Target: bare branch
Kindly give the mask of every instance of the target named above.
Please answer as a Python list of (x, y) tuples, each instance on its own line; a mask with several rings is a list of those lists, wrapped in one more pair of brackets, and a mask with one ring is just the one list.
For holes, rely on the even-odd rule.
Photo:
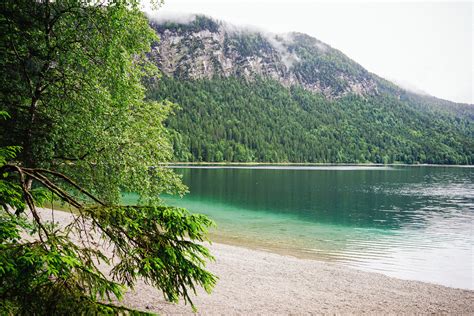
[(80, 192), (84, 194), (100, 205), (105, 206), (105, 203), (104, 203), (95, 197), (95, 196), (88, 192), (69, 178), (63, 174), (58, 172), (52, 171), (47, 169), (37, 168), (29, 169), (31, 168), (24, 168), (24, 170), (32, 172), (37, 174), (40, 173), (45, 173), (53, 175), (65, 181), (74, 187)]
[(41, 219), (38, 214), (34, 203), (34, 199), (29, 190), (26, 183), (25, 174), (21, 167), (13, 165), (4, 165), (0, 170), (6, 170), (9, 168), (15, 170), (19, 174), (20, 180), (20, 185), (26, 201), (28, 207), (33, 216), (34, 219), (40, 229), (38, 233), (40, 239), (43, 244), (44, 242), (41, 233), (42, 230), (48, 239), (49, 235), (48, 232), (42, 223)]

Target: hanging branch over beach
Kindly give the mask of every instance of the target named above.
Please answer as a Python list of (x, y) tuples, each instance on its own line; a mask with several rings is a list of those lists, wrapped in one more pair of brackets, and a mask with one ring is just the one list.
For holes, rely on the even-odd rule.
[[(0, 3), (0, 41), (6, 45), (0, 52), (0, 117), (5, 119), (0, 126), (0, 269), (0, 308), (11, 314), (55, 314), (119, 312), (134, 313), (130, 310), (111, 304), (113, 298), (120, 299), (126, 286), (132, 289), (139, 278), (163, 291), (165, 299), (176, 302), (179, 297), (192, 304), (190, 295), (199, 285), (209, 292), (217, 278), (203, 268), (212, 255), (199, 243), (206, 240), (206, 230), (213, 223), (204, 215), (193, 215), (182, 209), (164, 206), (159, 194), (184, 194), (186, 190), (178, 175), (164, 165), (172, 156), (172, 148), (163, 122), (174, 107), (170, 102), (146, 102), (142, 79), (158, 77), (159, 72), (147, 58), (147, 54), (158, 39), (140, 8), (140, 2), (124, 0), (111, 2), (68, 0), (55, 1), (7, 0)], [(43, 220), (37, 207), (58, 200), (71, 210), (75, 220), (65, 227)], [(122, 192), (135, 192), (139, 198), (136, 206), (121, 206)], [(99, 270), (100, 264), (108, 264), (112, 267), (110, 279)]]
[[(47, 264), (46, 271), (41, 271), (44, 267), (37, 262), (26, 265), (31, 274), (26, 280), (29, 284), (32, 279), (41, 279), (39, 288), (16, 281), (17, 273), (2, 273), (1, 298), (6, 299), (40, 299), (44, 301), (53, 300), (58, 293), (83, 305), (85, 311), (114, 309), (114, 305), (104, 305), (101, 301), (110, 299), (112, 294), (121, 299), (123, 292), (122, 283), (133, 289), (138, 278), (142, 278), (148, 283), (162, 290), (167, 300), (177, 301), (179, 297), (192, 304), (189, 289), (195, 294), (196, 286), (203, 286), (209, 293), (216, 281), (216, 277), (204, 270), (205, 260), (213, 258), (205, 247), (189, 240), (206, 241), (206, 230), (212, 223), (206, 216), (189, 214), (186, 210), (172, 207), (158, 206), (127, 206), (107, 205), (82, 188), (63, 174), (45, 169), (25, 168), (10, 164), (0, 167), (0, 173), (17, 179), (27, 207), (17, 214), (8, 213), (12, 221), (33, 219), (31, 235), (39, 237), (36, 241), (18, 242), (2, 240), (2, 251), (1, 260), (2, 266), (19, 264), (14, 260), (20, 260), (31, 251), (42, 254), (38, 257)], [(27, 187), (27, 177), (33, 178), (35, 183), (50, 191), (54, 197), (73, 207), (74, 220), (64, 228), (42, 220), (36, 208), (38, 201), (33, 190)], [(112, 258), (118, 259), (116, 264), (112, 266), (112, 281), (99, 270), (100, 263), (112, 264)], [(77, 191), (95, 204), (84, 203), (67, 191)], [(100, 245), (108, 245), (107, 249), (112, 251), (111, 259)], [(68, 186), (67, 190), (57, 184), (58, 179)], [(11, 233), (19, 236), (21, 232), (17, 226)], [(64, 304), (59, 297), (57, 304)], [(2, 225), (7, 219), (2, 216)], [(37, 307), (32, 304), (31, 311)], [(52, 174), (56, 179), (48, 178)], [(70, 238), (71, 234), (77, 238)]]

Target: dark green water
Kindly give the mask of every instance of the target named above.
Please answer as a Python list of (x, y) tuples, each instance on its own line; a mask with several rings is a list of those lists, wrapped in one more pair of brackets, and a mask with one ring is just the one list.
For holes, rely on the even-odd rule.
[(192, 211), (207, 214), (217, 222), (218, 228), (214, 232), (215, 239), (233, 242), (253, 247), (319, 259), (336, 261), (352, 267), (407, 279), (421, 280), (456, 287), (473, 289), (474, 168), (452, 167), (306, 167), (283, 167), (269, 166), (247, 167), (215, 167), (175, 168), (181, 174), (191, 193), (182, 199), (171, 197), (165, 198), (169, 204), (185, 207)]

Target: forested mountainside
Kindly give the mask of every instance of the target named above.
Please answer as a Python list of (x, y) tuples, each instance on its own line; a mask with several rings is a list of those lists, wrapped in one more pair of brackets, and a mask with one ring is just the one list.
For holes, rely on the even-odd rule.
[(363, 162), (392, 163), (397, 162), (414, 163), (469, 164), (474, 163), (474, 110), (472, 105), (458, 104), (409, 92), (369, 72), (339, 51), (305, 34), (295, 33), (276, 35), (236, 28), (203, 16), (197, 16), (188, 23), (167, 22), (159, 24), (151, 22), (161, 39), (150, 55), (164, 73), (163, 78), (149, 81), (148, 98), (160, 100), (166, 99), (178, 104), (181, 108), (166, 122), (171, 131), (176, 161), (297, 162), (359, 163)]

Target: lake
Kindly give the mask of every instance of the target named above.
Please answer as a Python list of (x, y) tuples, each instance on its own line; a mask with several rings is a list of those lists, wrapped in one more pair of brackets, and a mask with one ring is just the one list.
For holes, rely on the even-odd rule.
[(473, 281), (474, 167), (404, 166), (187, 166), (175, 168), (176, 172), (182, 175), (191, 192), (183, 198), (164, 197), (168, 203), (210, 216), (217, 224), (217, 229), (212, 229), (212, 239), (218, 242), (224, 242), (308, 258), (332, 261), (362, 270), (378, 272), (399, 278), (425, 281), (453, 287), (474, 289)]

